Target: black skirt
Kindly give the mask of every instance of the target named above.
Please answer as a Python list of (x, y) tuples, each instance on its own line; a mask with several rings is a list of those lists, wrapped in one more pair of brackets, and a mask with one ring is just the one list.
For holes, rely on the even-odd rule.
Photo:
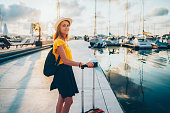
[(53, 80), (50, 87), (50, 91), (54, 89), (57, 89), (57, 87), (60, 94), (61, 94), (62, 98), (71, 97), (75, 95), (75, 93), (79, 93), (75, 79), (74, 74), (72, 68), (72, 66), (69, 66), (64, 64), (60, 64), (58, 69), (55, 75), (54, 76)]

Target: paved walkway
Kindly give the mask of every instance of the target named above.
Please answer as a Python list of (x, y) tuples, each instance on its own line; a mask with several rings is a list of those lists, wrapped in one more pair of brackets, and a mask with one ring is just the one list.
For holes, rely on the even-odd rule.
[[(15, 59), (7, 62), (0, 65), (0, 113), (55, 113), (55, 107), (57, 102), (58, 94), (58, 90), (49, 91), (49, 87), (53, 77), (45, 77), (42, 72), (43, 68), (44, 61), (50, 49), (48, 49), (36, 53)], [(96, 107), (102, 108), (106, 113), (121, 113), (123, 112), (103, 73), (99, 67), (95, 69), (96, 80), (95, 85), (96, 85), (95, 96), (95, 100)], [(91, 50), (87, 48), (89, 43), (82, 41), (78, 40), (76, 41), (70, 41), (69, 44), (72, 50), (73, 58), (77, 61), (87, 62), (91, 58), (95, 58)], [(92, 69), (85, 69), (84, 72), (85, 104), (85, 111), (89, 110), (92, 106)], [(81, 70), (77, 67), (73, 67), (74, 71), (79, 90), (80, 93), (74, 96), (74, 102), (71, 108), (70, 113), (81, 113)]]

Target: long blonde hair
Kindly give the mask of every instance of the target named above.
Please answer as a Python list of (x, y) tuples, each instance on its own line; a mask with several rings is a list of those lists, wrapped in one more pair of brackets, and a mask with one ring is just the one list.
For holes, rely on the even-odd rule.
[[(53, 37), (54, 41), (60, 36), (62, 36), (60, 29), (61, 25), (61, 23), (64, 21), (60, 22), (60, 23), (57, 28), (57, 30), (54, 34)], [(66, 37), (66, 41), (69, 41), (69, 35), (67, 33)], [(70, 26), (70, 22), (68, 20), (63, 20), (66, 21), (69, 23)]]

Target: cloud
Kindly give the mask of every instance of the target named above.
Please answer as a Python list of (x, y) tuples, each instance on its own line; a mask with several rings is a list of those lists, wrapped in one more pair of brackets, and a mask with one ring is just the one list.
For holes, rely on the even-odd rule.
[(97, 1), (106, 2), (110, 2), (108, 1), (113, 2), (119, 2), (121, 0), (99, 0)]
[(80, 6), (78, 2), (77, 1), (73, 1), (71, 2), (61, 2), (60, 5), (60, 10), (61, 8), (63, 12), (62, 12), (61, 16), (69, 17), (80, 16), (85, 8), (84, 6)]
[(103, 20), (99, 21), (98, 20), (98, 25), (102, 25), (106, 24), (107, 26), (107, 21)]
[(146, 15), (149, 17), (153, 17), (160, 16), (168, 15), (169, 11), (167, 8), (156, 8), (154, 9)]
[[(97, 19), (101, 19), (105, 18), (105, 14), (104, 16), (101, 11), (97, 11), (96, 14)], [(94, 15), (91, 17), (94, 18)]]
[(40, 11), (36, 9), (28, 7), (22, 3), (23, 4), (15, 4), (7, 6), (6, 6), (2, 4), (0, 4), (0, 6), (4, 22), (5, 21), (11, 22), (15, 21), (15, 22), (23, 20), (21, 21), (29, 21), (27, 20), (31, 21), (31, 19), (35, 19), (34, 20), (39, 18), (40, 14)]
[(161, 21), (158, 23), (166, 24), (170, 24), (170, 19), (164, 19), (161, 23)]
[(168, 29), (170, 26), (169, 22), (168, 24), (162, 24), (160, 25), (160, 29), (163, 28), (164, 28)]
[[(109, 2), (110, 1), (110, 3), (112, 3), (116, 4), (118, 6), (122, 6), (122, 5), (124, 2), (122, 4), (121, 0), (101, 0), (97, 0), (98, 3), (98, 1), (101, 2), (105, 2), (109, 3)], [(89, 0), (91, 1), (93, 0)]]
[[(160, 16), (163, 16), (168, 15), (169, 11), (168, 9), (164, 8), (156, 8), (154, 9), (153, 9), (148, 13), (144, 16), (144, 21), (147, 21), (153, 23), (161, 23), (159, 22), (163, 23), (162, 22), (164, 23), (164, 19), (166, 18), (162, 19), (161, 20), (162, 17)], [(140, 13), (136, 14), (138, 13), (134, 14), (130, 14), (132, 15), (129, 17), (129, 23), (141, 21), (143, 21), (143, 15), (141, 11)]]
[[(120, 9), (125, 10), (127, 9), (127, 4), (126, 0), (125, 1), (123, 0), (110, 0), (111, 5), (113, 3), (120, 8)], [(128, 9), (132, 9), (131, 8), (135, 6), (138, 2), (128, 2)], [(101, 2), (109, 2), (109, 0), (98, 0)]]
[(154, 23), (158, 24), (157, 25), (157, 26), (164, 27), (170, 27), (170, 19), (169, 18), (165, 18), (161, 19), (161, 17), (157, 19), (157, 21), (156, 19)]

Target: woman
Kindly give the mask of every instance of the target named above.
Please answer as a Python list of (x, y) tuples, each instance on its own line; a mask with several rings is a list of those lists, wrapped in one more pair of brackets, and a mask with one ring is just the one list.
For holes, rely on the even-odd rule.
[[(54, 36), (53, 53), (55, 56), (57, 62), (58, 57), (60, 56), (61, 58), (59, 62), (59, 69), (56, 75), (54, 75), (54, 78), (52, 83), (51, 84), (50, 90), (52, 90), (58, 88), (59, 94), (58, 100), (56, 108), (56, 113), (68, 113), (73, 102), (73, 96), (77, 93), (79, 93), (76, 82), (74, 76), (72, 68), (72, 66), (78, 66), (80, 67), (85, 64), (80, 62), (73, 61), (72, 58), (71, 50), (67, 44), (67, 42), (69, 39), (68, 34), (70, 25), (72, 24), (72, 19), (68, 18), (64, 18), (60, 19), (56, 22), (55, 27), (56, 32)], [(91, 68), (95, 65), (91, 62), (86, 63), (86, 65), (89, 67), (87, 68)]]

